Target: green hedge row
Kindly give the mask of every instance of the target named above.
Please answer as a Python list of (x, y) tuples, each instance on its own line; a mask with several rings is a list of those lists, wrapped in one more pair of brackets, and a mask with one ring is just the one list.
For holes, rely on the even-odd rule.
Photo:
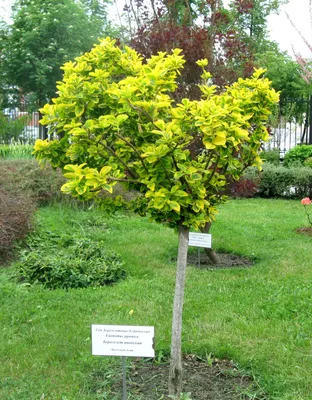
[(255, 187), (255, 194), (256, 194), (262, 197), (293, 197), (297, 198), (302, 197), (312, 197), (312, 167), (290, 167), (288, 168), (282, 165), (278, 166), (268, 163), (264, 163), (262, 171), (258, 171), (257, 169), (252, 167), (247, 169), (244, 178), (254, 183)]

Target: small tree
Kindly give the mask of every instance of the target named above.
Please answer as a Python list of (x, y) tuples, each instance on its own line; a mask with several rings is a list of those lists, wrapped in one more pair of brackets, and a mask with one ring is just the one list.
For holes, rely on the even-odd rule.
[[(182, 314), (189, 230), (200, 228), (215, 218), (217, 205), (225, 201), (224, 187), (229, 176), (233, 179), (238, 179), (247, 164), (260, 165), (258, 153), (261, 143), (269, 137), (264, 125), (270, 113), (270, 107), (278, 101), (278, 96), (270, 87), (270, 81), (260, 78), (262, 71), (258, 71), (249, 79), (241, 79), (220, 95), (216, 95), (214, 86), (200, 85), (203, 98), (196, 102), (185, 98), (179, 104), (175, 104), (170, 95), (178, 88), (176, 81), (185, 61), (176, 48), (171, 55), (160, 53), (143, 63), (141, 56), (128, 47), (121, 49), (114, 46), (114, 41), (107, 38), (88, 53), (64, 65), (64, 80), (58, 84), (59, 96), (41, 110), (44, 116), (42, 123), (50, 126), (51, 133), (60, 138), (50, 141), (36, 141), (35, 154), (40, 161), (48, 161), (55, 167), (61, 167), (68, 182), (61, 188), (64, 192), (83, 199), (97, 198), (108, 207), (117, 207), (124, 204), (122, 197), (110, 198), (101, 197), (103, 190), (112, 193), (117, 182), (122, 182), (129, 188), (135, 189), (141, 194), (132, 203), (132, 209), (141, 215), (149, 215), (154, 221), (165, 222), (179, 231), (176, 289), (174, 298), (169, 393), (180, 398), (182, 378), (181, 349)], [(205, 59), (197, 62), (203, 69), (202, 79), (207, 82), (211, 75), (203, 70), (207, 64)]]

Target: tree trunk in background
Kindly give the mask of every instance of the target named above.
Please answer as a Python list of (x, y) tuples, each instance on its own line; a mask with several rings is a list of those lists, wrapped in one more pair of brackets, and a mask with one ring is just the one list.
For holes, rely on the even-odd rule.
[(171, 351), (171, 355), (169, 377), (169, 395), (177, 396), (175, 397), (180, 400), (180, 395), (182, 391), (182, 363), (181, 358), (182, 352), (181, 347), (182, 325), (182, 318), (184, 295), (185, 280), (186, 276), (187, 259), (189, 232), (189, 228), (185, 227), (181, 224), (179, 227), (179, 241), (178, 252), (177, 267), (175, 289), (173, 311), (172, 328)]
[[(204, 250), (207, 255), (213, 264), (218, 264), (219, 262), (218, 256), (212, 248), (204, 248)], [(211, 226), (211, 222), (207, 223), (206, 223), (205, 227), (201, 229), (202, 233), (206, 233), (208, 234), (210, 230)]]

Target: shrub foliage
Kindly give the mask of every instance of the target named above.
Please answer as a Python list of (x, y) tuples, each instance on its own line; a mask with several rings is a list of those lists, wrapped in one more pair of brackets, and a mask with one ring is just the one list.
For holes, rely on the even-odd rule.
[(27, 234), (31, 227), (32, 214), (35, 208), (35, 203), (28, 197), (22, 194), (14, 193), (0, 188), (0, 262), (8, 258), (11, 252), (13, 245), (16, 241), (22, 239)]
[(3, 112), (0, 112), (0, 142), (3, 143), (10, 143), (10, 142), (19, 140), (19, 138), (26, 124), (29, 117), (27, 116), (21, 116), (21, 117), (14, 120), (9, 119), (6, 115), (3, 114)]
[(62, 197), (60, 189), (65, 180), (64, 179), (59, 171), (55, 171), (48, 165), (40, 167), (36, 161), (23, 159), (24, 160), (0, 160), (0, 185), (10, 192), (17, 193), (22, 193), (31, 198), (40, 205), (54, 200), (58, 200)]
[(24, 160), (0, 160), (0, 260), (6, 260), (12, 252), (13, 247), (16, 242), (24, 238), (30, 230), (32, 226), (31, 222), (33, 213), (37, 205), (45, 204), (51, 201), (60, 199), (62, 195), (60, 191), (60, 186), (64, 183), (64, 179), (58, 171), (54, 171), (50, 166), (40, 167), (36, 161), (23, 159)]
[(89, 286), (96, 287), (114, 283), (125, 276), (125, 272), (121, 258), (117, 254), (109, 252), (106, 250), (103, 242), (95, 242), (89, 239), (71, 239), (64, 242), (65, 247), (60, 247), (58, 241), (52, 238), (48, 241), (39, 241), (31, 244), (29, 249), (21, 251), (19, 260), (16, 264), (16, 276), (19, 281), (23, 281), (32, 284), (40, 284), (49, 289), (57, 289), (84, 288)]
[(294, 167), (276, 166), (266, 162), (263, 166), (263, 170), (260, 172), (254, 168), (248, 168), (245, 174), (245, 178), (254, 182), (257, 188), (256, 193), (262, 197), (293, 197), (312, 196), (312, 168), (308, 167)]
[(308, 158), (312, 157), (312, 145), (298, 145), (289, 150), (285, 155), (284, 161), (284, 165), (286, 166), (290, 166), (295, 165), (295, 166), (304, 165), (305, 162)]

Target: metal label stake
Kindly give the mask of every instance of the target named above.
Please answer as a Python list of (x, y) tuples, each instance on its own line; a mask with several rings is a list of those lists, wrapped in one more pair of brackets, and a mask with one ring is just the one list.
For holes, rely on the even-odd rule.
[(121, 357), (122, 365), (122, 400), (127, 400), (126, 375), (126, 357), (140, 357), (155, 358), (154, 340), (154, 326), (118, 325), (108, 325), (92, 324), (91, 328), (92, 344), (92, 355), (107, 356), (116, 356)]
[(122, 361), (122, 378), (123, 396), (123, 400), (127, 400), (127, 396), (126, 381), (126, 357), (121, 357)]

